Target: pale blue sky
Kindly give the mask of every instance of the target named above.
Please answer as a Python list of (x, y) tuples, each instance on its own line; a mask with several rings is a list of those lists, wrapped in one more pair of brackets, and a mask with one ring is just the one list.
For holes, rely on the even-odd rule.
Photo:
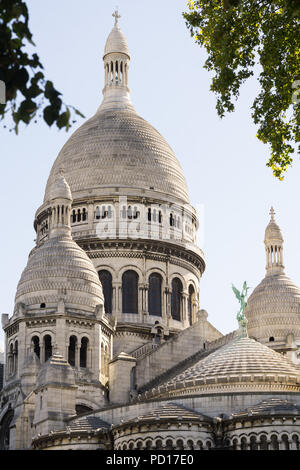
[[(186, 8), (186, 0), (143, 1), (139, 0), (118, 0), (121, 28), (126, 36), (131, 54), (130, 81), (132, 100), (138, 113), (152, 124), (166, 139), (179, 159), (184, 171), (193, 205), (205, 204), (204, 244), (207, 267), (201, 282), (201, 307), (208, 311), (210, 321), (224, 334), (236, 328), (235, 318), (238, 305), (231, 288), (232, 281), (239, 288), (245, 279), (251, 287), (255, 287), (263, 277), (265, 272), (264, 231), (269, 219), (269, 208), (273, 205), (285, 239), (284, 255), (287, 274), (300, 285), (300, 252), (298, 242), (300, 236), (299, 209), (299, 163), (298, 158), (284, 182), (277, 181), (265, 165), (269, 149), (255, 138), (256, 130), (251, 120), (250, 108), (258, 88), (255, 78), (244, 86), (235, 112), (221, 121), (217, 116), (215, 108), (216, 97), (209, 91), (210, 75), (203, 68), (205, 53), (192, 41), (181, 14)], [(47, 76), (63, 94), (65, 102), (75, 105), (88, 117), (94, 114), (102, 98), (103, 78), (102, 58), (105, 41), (113, 25), (112, 13), (116, 5), (115, 1), (77, 0), (54, 0), (50, 2), (32, 0), (28, 2), (30, 16), (30, 26), (40, 59), (44, 65)], [(12, 314), (16, 286), (34, 243), (33, 219), (36, 210), (42, 202), (45, 185), (52, 165), (60, 149), (71, 134), (51, 128), (41, 121), (28, 127), (21, 126), (19, 137), (0, 127), (0, 168), (2, 179), (0, 189), (2, 213), (0, 234), (2, 250), (0, 277), (1, 295), (1, 312)], [(71, 130), (75, 129), (84, 122), (80, 118)]]

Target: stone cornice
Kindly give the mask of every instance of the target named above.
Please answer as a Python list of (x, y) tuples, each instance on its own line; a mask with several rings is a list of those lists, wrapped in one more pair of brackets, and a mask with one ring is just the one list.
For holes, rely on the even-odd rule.
[(270, 383), (267, 378), (262, 376), (262, 381), (260, 382), (256, 381), (252, 383), (242, 382), (229, 383), (227, 384), (216, 381), (212, 384), (199, 384), (199, 386), (191, 384), (192, 385), (179, 384), (183, 386), (165, 387), (158, 387), (158, 390), (154, 389), (149, 392), (145, 392), (144, 399), (150, 399), (155, 396), (157, 399), (170, 397), (171, 398), (180, 397), (180, 398), (192, 396), (200, 396), (204, 393), (214, 395), (233, 393), (252, 393), (267, 392), (271, 393), (275, 392), (288, 393), (300, 393), (300, 384), (295, 382), (288, 382)]
[[(81, 248), (83, 248), (91, 259), (107, 257), (114, 257), (141, 258), (145, 257), (148, 259), (165, 262), (168, 260), (170, 263), (177, 264), (179, 263), (178, 257), (182, 261), (188, 263), (188, 270), (192, 266), (198, 270), (203, 274), (205, 267), (204, 257), (202, 257), (196, 253), (182, 246), (172, 243), (160, 240), (148, 240), (144, 241), (140, 240), (102, 240), (96, 239), (90, 240), (78, 239), (77, 242)], [(199, 273), (195, 272), (195, 274), (199, 276)]]

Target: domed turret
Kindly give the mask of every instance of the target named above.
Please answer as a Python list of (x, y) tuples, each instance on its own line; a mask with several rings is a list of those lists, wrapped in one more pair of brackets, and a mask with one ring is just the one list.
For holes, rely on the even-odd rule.
[(283, 237), (279, 226), (275, 221), (273, 208), (272, 207), (270, 213), (271, 219), (266, 229), (264, 239), (266, 254), (266, 276), (261, 282), (253, 291), (248, 300), (248, 305), (245, 311), (245, 314), (248, 320), (248, 331), (250, 336), (260, 341), (277, 350), (287, 354), (293, 361), (298, 362), (297, 355), (297, 350), (300, 344), (300, 322), (299, 318), (300, 308), (300, 289), (285, 275), (283, 261)]
[(86, 254), (71, 237), (70, 219), (72, 198), (70, 188), (63, 175), (60, 172), (50, 192), (51, 199), (49, 203), (51, 213), (50, 222), (50, 231), (48, 240), (42, 245), (33, 250), (18, 285), (15, 299), (16, 305), (23, 304), (27, 310), (31, 309), (36, 310), (57, 308), (60, 301), (64, 302), (67, 309), (94, 312), (97, 305), (103, 303), (102, 287), (95, 269), (92, 263)]

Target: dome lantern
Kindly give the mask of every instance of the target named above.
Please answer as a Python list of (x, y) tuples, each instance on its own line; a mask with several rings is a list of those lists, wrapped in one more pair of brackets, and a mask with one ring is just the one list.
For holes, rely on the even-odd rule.
[(130, 57), (127, 43), (124, 35), (119, 27), (118, 20), (120, 16), (117, 9), (112, 15), (115, 19), (115, 23), (113, 28), (107, 39), (105, 46), (103, 59), (104, 63), (105, 79), (103, 92), (104, 98), (99, 110), (108, 109), (134, 109), (129, 97), (128, 78), (128, 74)]
[(270, 214), (271, 218), (265, 232), (265, 238), (264, 240), (266, 252), (266, 267), (267, 275), (279, 274), (280, 273), (284, 274), (283, 255), (283, 237), (280, 228), (275, 221), (274, 217), (275, 213), (273, 207), (271, 207)]

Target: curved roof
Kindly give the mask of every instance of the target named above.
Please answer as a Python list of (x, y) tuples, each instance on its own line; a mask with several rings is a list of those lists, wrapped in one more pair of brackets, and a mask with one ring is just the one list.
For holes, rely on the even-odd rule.
[(52, 200), (57, 198), (60, 199), (67, 199), (71, 201), (72, 201), (72, 196), (69, 184), (67, 182), (62, 174), (56, 179), (56, 180), (54, 185), (49, 193), (49, 200)]
[(300, 415), (300, 409), (299, 405), (288, 400), (283, 399), (278, 397), (274, 397), (267, 400), (264, 400), (257, 404), (249, 407), (245, 410), (234, 413), (232, 413), (232, 418), (240, 418), (252, 416), (255, 417), (261, 415), (281, 415), (285, 416), (290, 415)]
[(128, 55), (129, 57), (129, 51), (126, 39), (120, 28), (116, 23), (112, 30), (107, 39), (105, 46), (104, 52), (104, 56), (110, 53), (123, 53)]
[(215, 393), (232, 390), (241, 387), (245, 390), (260, 388), (257, 383), (264, 383), (266, 387), (273, 390), (283, 388), (286, 390), (290, 385), (292, 391), (296, 387), (297, 391), (300, 392), (300, 370), (292, 363), (278, 353), (256, 341), (247, 337), (238, 337), (229, 343), (187, 369), (157, 389), (153, 389), (151, 396), (147, 393), (147, 398), (159, 396), (176, 396), (196, 394), (209, 390)]
[[(245, 315), (250, 322), (252, 315), (262, 315), (268, 313), (272, 314), (277, 313), (294, 313), (299, 311), (300, 301), (300, 289), (297, 285), (293, 283), (289, 277), (282, 273), (279, 274), (267, 275), (253, 291), (249, 297), (247, 306), (245, 310)], [(252, 323), (248, 323), (248, 332), (251, 325)]]
[(148, 423), (154, 421), (162, 421), (177, 420), (181, 421), (185, 420), (192, 421), (212, 421), (212, 418), (203, 414), (176, 403), (171, 402), (167, 403), (162, 402), (159, 406), (144, 414), (138, 415), (137, 417), (126, 420), (120, 422), (117, 426), (125, 426), (129, 424), (136, 423), (141, 423), (143, 422)]
[(87, 193), (93, 189), (93, 194), (101, 196), (101, 190), (108, 187), (115, 191), (116, 187), (126, 188), (151, 189), (180, 199), (188, 203), (188, 192), (186, 182), (180, 165), (172, 150), (160, 133), (131, 109), (119, 110), (110, 109), (100, 111), (82, 125), (69, 139), (60, 152), (53, 166), (47, 183), (44, 202), (49, 201), (51, 188), (61, 168), (63, 168), (65, 176), (70, 186), (74, 202), (81, 191)]
[(46, 307), (56, 305), (63, 298), (67, 308), (79, 309), (85, 311), (94, 311), (96, 305), (103, 303), (103, 295), (101, 283), (94, 267), (84, 250), (79, 247), (75, 241), (74, 242), (70, 236), (67, 235), (50, 238), (42, 245), (34, 250), (29, 258), (28, 263), (21, 276), (17, 289), (15, 300), (16, 304), (20, 302), (30, 307), (39, 307), (41, 303), (45, 303)]
[(280, 228), (276, 222), (274, 216), (275, 212), (272, 206), (270, 212), (271, 217), (270, 221), (266, 228), (265, 233), (265, 243), (267, 243), (271, 241), (283, 242), (283, 238), (282, 233)]

